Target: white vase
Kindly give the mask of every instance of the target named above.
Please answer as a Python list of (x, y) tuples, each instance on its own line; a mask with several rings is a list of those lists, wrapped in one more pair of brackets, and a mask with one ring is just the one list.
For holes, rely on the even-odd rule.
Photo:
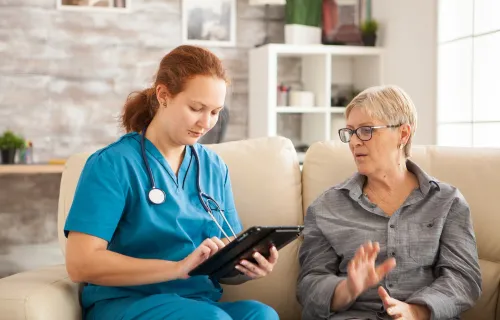
[(285, 44), (297, 44), (301, 45), (314, 44), (321, 44), (321, 28), (303, 25), (295, 24), (285, 24)]

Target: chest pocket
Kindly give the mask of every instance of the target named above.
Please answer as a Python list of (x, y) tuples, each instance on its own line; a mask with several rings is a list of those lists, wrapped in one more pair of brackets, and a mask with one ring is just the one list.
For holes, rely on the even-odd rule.
[(433, 264), (439, 252), (440, 239), (445, 220), (442, 216), (437, 218), (429, 219), (425, 221), (420, 220), (416, 221), (410, 220), (408, 225), (409, 235), (408, 243), (409, 257), (415, 262), (423, 266), (428, 266)]

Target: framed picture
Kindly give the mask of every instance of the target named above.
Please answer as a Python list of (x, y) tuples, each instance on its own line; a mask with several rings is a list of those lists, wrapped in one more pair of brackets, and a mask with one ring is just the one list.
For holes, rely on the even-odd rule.
[(324, 7), (322, 32), (323, 32), (322, 44), (354, 45), (362, 45), (362, 41), (361, 34), (359, 30), (360, 18), (360, 0), (332, 0), (327, 2)]
[(360, 1), (356, 0), (337, 0), (339, 9), (339, 25), (352, 25), (359, 26), (360, 20), (359, 22), (360, 16), (360, 10), (359, 12)]
[(205, 46), (235, 46), (236, 42), (236, 12), (237, 0), (182, 0), (182, 42), (186, 44), (191, 44)]
[(57, 9), (61, 10), (80, 11), (95, 11), (104, 12), (108, 11), (117, 12), (130, 12), (131, 4), (131, 0), (57, 0)]

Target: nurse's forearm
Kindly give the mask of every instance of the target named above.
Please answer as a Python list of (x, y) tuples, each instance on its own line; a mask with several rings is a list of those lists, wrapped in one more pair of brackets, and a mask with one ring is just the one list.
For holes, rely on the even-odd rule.
[(106, 286), (127, 286), (151, 284), (177, 279), (180, 275), (178, 262), (150, 259), (142, 259), (134, 258), (123, 255), (107, 250), (95, 250), (90, 256), (80, 259), (77, 267), (69, 268), (70, 264), (68, 264), (68, 272), (72, 280), (76, 282), (83, 282)]

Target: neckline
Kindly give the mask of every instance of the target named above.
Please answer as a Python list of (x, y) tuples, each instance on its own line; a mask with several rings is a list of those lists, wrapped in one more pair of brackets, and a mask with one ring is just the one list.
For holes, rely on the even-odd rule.
[[(168, 162), (156, 146), (148, 138), (144, 137), (144, 143), (146, 154), (150, 154), (156, 161), (158, 161), (165, 170), (169, 175), (172, 180), (176, 185), (177, 189), (180, 187), (179, 181), (183, 181), (185, 177), (190, 166), (189, 165), (193, 156), (191, 146), (186, 145), (183, 158), (180, 165), (177, 176)], [(138, 141), (141, 146), (143, 135), (137, 132), (133, 137), (133, 138)], [(151, 161), (148, 161), (150, 166), (151, 166)], [(142, 153), (141, 156), (142, 159)]]

